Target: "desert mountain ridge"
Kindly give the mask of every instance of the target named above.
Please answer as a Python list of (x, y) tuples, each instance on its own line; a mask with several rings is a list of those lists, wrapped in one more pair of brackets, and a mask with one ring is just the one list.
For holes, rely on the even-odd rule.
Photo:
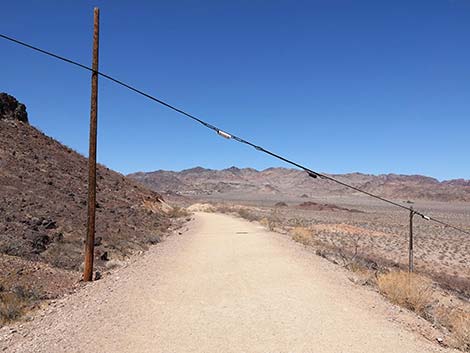
[[(354, 192), (330, 181), (317, 179), (313, 179), (301, 170), (281, 167), (273, 167), (262, 170), (257, 170), (253, 168), (238, 168), (234, 166), (224, 169), (218, 170), (196, 167), (177, 172), (173, 171), (159, 170), (151, 172), (138, 172), (127, 175), (158, 192), (167, 193), (177, 193), (188, 196), (223, 195), (257, 194), (261, 196), (274, 195), (296, 197), (304, 197), (331, 194), (340, 195), (353, 194)], [(416, 199), (439, 201), (470, 201), (470, 180), (459, 179), (440, 181), (435, 178), (419, 175), (384, 174), (378, 175), (366, 174), (357, 172), (344, 174), (329, 174), (339, 180), (373, 193), (390, 198), (411, 200)]]

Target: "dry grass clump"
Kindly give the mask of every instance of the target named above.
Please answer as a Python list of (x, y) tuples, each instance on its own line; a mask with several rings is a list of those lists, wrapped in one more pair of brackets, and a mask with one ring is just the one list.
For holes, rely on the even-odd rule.
[(263, 218), (259, 221), (261, 225), (265, 227), (271, 231), (273, 230), (273, 226), (272, 222), (267, 218), (269, 217), (265, 217)]
[(313, 232), (312, 230), (306, 227), (305, 227), (298, 226), (293, 228), (290, 232), (292, 239), (295, 241), (305, 245), (310, 245), (312, 240)]
[(168, 216), (171, 218), (179, 218), (186, 217), (190, 216), (190, 213), (185, 209), (181, 207), (175, 206), (170, 210), (168, 212)]
[(436, 319), (441, 325), (446, 327), (451, 333), (452, 346), (466, 352), (470, 352), (470, 310), (467, 308), (460, 308), (456, 307), (452, 308), (441, 306), (435, 312)]
[(451, 317), (450, 327), (452, 332), (452, 336), (455, 342), (455, 346), (463, 351), (470, 352), (470, 312), (455, 312)]
[(142, 207), (147, 210), (153, 213), (159, 213), (163, 210), (167, 210), (167, 207), (170, 208), (170, 206), (162, 203), (161, 201), (144, 200), (142, 203)]
[(213, 205), (206, 203), (197, 203), (190, 205), (187, 209), (187, 211), (192, 212), (199, 212), (212, 213), (216, 211), (216, 209)]
[(260, 221), (261, 225), (265, 226), (269, 231), (274, 231), (279, 224), (279, 220), (274, 216), (272, 215), (262, 218)]
[(23, 311), (23, 304), (21, 300), (15, 295), (11, 293), (0, 293), (0, 326), (6, 323), (14, 320), (18, 318), (22, 315)]
[(35, 292), (29, 291), (22, 287), (15, 287), (12, 291), (0, 293), (0, 326), (14, 320), (20, 318), (33, 303), (38, 300), (38, 296)]
[(250, 221), (255, 221), (259, 219), (259, 217), (253, 212), (249, 211), (249, 210), (244, 208), (240, 208), (237, 212), (240, 217), (246, 219)]
[(215, 212), (226, 214), (229, 214), (235, 212), (235, 208), (231, 206), (227, 205), (217, 205), (216, 209), (215, 207)]
[(377, 284), (380, 292), (388, 298), (392, 302), (416, 312), (421, 315), (425, 314), (425, 309), (430, 306), (433, 300), (431, 282), (428, 278), (417, 274), (412, 274), (402, 271), (397, 272), (391, 272), (379, 275), (377, 279)]

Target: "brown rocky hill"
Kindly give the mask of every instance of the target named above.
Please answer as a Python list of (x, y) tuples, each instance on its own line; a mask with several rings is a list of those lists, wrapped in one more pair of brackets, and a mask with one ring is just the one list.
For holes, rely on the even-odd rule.
[[(311, 178), (303, 171), (285, 168), (270, 168), (260, 171), (250, 168), (240, 168), (233, 167), (222, 170), (214, 170), (197, 167), (179, 172), (161, 170), (147, 173), (141, 172), (128, 175), (157, 191), (164, 193), (168, 191), (177, 192), (182, 195), (191, 196), (234, 197), (238, 199), (244, 196), (264, 198), (277, 195), (282, 196), (297, 197), (351, 194), (355, 192), (329, 181)], [(440, 182), (436, 179), (418, 175), (399, 175), (395, 174), (379, 175), (373, 175), (358, 173), (331, 175), (342, 181), (371, 192), (390, 198), (405, 200), (464, 201), (470, 201), (470, 181), (461, 179)]]
[[(54, 273), (51, 277), (57, 278), (56, 269), (77, 271), (82, 262), (86, 229), (87, 171), (87, 159), (27, 124), (26, 110), (10, 96), (2, 94), (0, 105), (0, 289), (13, 281), (20, 284), (22, 276), (30, 275), (29, 280), (36, 278), (35, 271), (43, 271), (43, 275)], [(120, 174), (100, 165), (97, 172), (96, 264), (99, 268), (105, 266), (108, 260), (118, 260), (135, 251), (145, 249), (149, 244), (158, 242), (170, 225), (169, 217), (161, 210), (166, 206), (159, 194)]]

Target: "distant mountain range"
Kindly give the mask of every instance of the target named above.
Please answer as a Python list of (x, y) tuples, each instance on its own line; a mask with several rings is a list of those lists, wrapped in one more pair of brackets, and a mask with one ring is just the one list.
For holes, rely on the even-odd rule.
[[(214, 170), (198, 167), (177, 172), (160, 170), (152, 172), (141, 172), (127, 175), (158, 192), (198, 197), (211, 196), (223, 196), (240, 198), (244, 195), (264, 197), (282, 196), (301, 197), (354, 194), (354, 190), (347, 189), (333, 182), (317, 179), (313, 179), (301, 170), (285, 168), (270, 168), (260, 171), (250, 168), (241, 168), (233, 167), (221, 170)], [(434, 178), (418, 175), (399, 175), (395, 174), (373, 175), (358, 173), (331, 175), (342, 181), (370, 192), (394, 199), (412, 200), (416, 199), (440, 201), (470, 201), (470, 180), (459, 179), (440, 182)]]

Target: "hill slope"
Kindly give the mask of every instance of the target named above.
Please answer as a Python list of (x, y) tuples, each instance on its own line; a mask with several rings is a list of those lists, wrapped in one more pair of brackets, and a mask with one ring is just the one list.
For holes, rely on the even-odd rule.
[[(353, 191), (328, 181), (310, 178), (305, 172), (296, 169), (280, 168), (270, 168), (260, 171), (250, 168), (241, 169), (234, 167), (222, 170), (214, 170), (197, 167), (179, 172), (165, 171), (141, 172), (128, 175), (153, 189), (162, 192), (172, 191), (185, 195), (202, 196), (213, 195), (237, 196), (238, 199), (243, 195), (265, 197), (270, 197), (274, 195), (295, 197), (334, 194), (338, 195), (351, 194)], [(461, 179), (440, 182), (433, 178), (417, 175), (402, 175), (390, 174), (378, 176), (358, 173), (334, 175), (338, 179), (373, 193), (392, 198), (401, 199), (422, 199), (440, 201), (470, 201), (470, 181)]]
[[(23, 120), (5, 118), (6, 114), (0, 116), (0, 284), (18, 282), (21, 276), (14, 276), (12, 271), (25, 271), (25, 266), (34, 261), (37, 270), (47, 264), (47, 273), (55, 269), (78, 270), (82, 262), (86, 229), (87, 169), (87, 159), (72, 150), (40, 132)], [(103, 266), (108, 259), (119, 260), (134, 251), (146, 248), (148, 244), (158, 242), (161, 235), (165, 233), (170, 223), (169, 218), (161, 209), (165, 206), (160, 195), (125, 177), (103, 166), (98, 166), (96, 241), (96, 263), (98, 267)]]

